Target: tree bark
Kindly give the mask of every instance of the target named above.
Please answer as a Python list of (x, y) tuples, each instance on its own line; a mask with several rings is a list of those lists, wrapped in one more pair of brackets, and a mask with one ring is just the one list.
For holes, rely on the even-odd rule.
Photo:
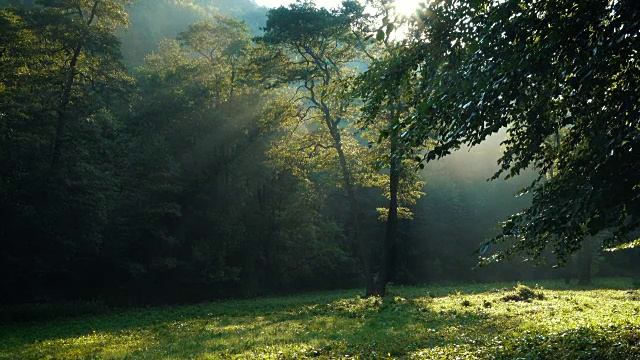
[(389, 185), (390, 195), (389, 207), (385, 232), (382, 269), (381, 274), (383, 285), (381, 296), (386, 293), (386, 284), (393, 280), (396, 274), (397, 250), (398, 214), (398, 197), (401, 166), (401, 160), (397, 151), (397, 139), (396, 134), (392, 134), (390, 152), (391, 156), (390, 163), (390, 181)]
[[(401, 175), (401, 158), (398, 147), (398, 136), (397, 131), (393, 130), (390, 132), (390, 147), (389, 152), (390, 156), (389, 173), (389, 205), (387, 217), (381, 262), (380, 281), (381, 283), (375, 287), (373, 296), (384, 296), (386, 293), (386, 285), (393, 280), (396, 274), (397, 263), (397, 243), (398, 221), (398, 201), (399, 183)], [(392, 104), (389, 109), (388, 118), (389, 128), (393, 129), (397, 114), (396, 104)]]

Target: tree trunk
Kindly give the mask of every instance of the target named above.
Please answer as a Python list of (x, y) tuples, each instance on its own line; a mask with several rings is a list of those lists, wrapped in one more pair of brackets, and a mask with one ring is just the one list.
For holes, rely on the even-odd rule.
[(401, 175), (401, 160), (397, 151), (397, 140), (394, 136), (392, 140), (391, 151), (392, 155), (390, 169), (390, 201), (385, 238), (385, 249), (387, 258), (385, 280), (387, 282), (393, 281), (395, 277), (397, 269), (397, 250), (398, 220), (398, 201), (399, 183)]
[(388, 213), (384, 239), (380, 277), (380, 286), (376, 289), (377, 293), (372, 294), (378, 296), (384, 296), (386, 292), (386, 285), (393, 280), (396, 274), (397, 263), (397, 242), (398, 220), (398, 197), (401, 160), (398, 155), (397, 150), (397, 139), (396, 134), (392, 134), (390, 152), (391, 156), (390, 163), (390, 178), (389, 186), (390, 196)]

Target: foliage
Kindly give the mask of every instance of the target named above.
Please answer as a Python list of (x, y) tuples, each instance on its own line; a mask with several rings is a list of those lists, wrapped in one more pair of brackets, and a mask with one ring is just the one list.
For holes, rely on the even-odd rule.
[[(477, 76), (471, 72), (490, 63), (484, 54), (512, 55), (507, 50), (481, 48), (491, 43), (491, 28), (473, 29), (513, 5), (439, 1), (410, 27), (412, 36), (395, 42), (390, 40), (402, 17), (390, 15), (386, 0), (375, 1), (379, 17), (367, 17), (368, 8), (350, 0), (337, 9), (319, 9), (310, 1), (272, 10), (263, 36), (252, 40), (266, 12), (249, 0), (174, 0), (129, 2), (125, 0), (4, 1), (0, 1), (0, 238), (0, 286), (7, 290), (0, 303), (24, 305), (6, 317), (28, 319), (75, 312), (61, 304), (95, 300), (94, 304), (74, 306), (79, 312), (102, 313), (104, 304), (161, 304), (350, 286), (366, 279), (369, 295), (383, 293), (386, 282), (409, 283), (458, 280), (529, 279), (535, 275), (560, 276), (550, 268), (532, 270), (518, 263), (472, 272), (473, 259), (467, 255), (480, 239), (492, 236), (490, 228), (499, 216), (518, 210), (523, 203), (503, 200), (523, 184), (484, 183), (486, 158), (500, 157), (477, 148), (466, 155), (466, 162), (450, 167), (444, 162), (429, 164), (423, 173), (413, 173), (415, 157), (445, 154), (463, 132), (444, 138), (452, 122), (471, 108), (456, 103), (500, 75), (511, 76), (509, 64), (498, 64)], [(546, 132), (569, 105), (571, 124), (544, 134), (540, 142), (545, 161), (531, 193), (568, 183), (569, 175), (585, 180), (561, 162), (563, 147), (575, 143), (575, 132), (589, 125), (564, 93), (547, 107), (550, 117), (528, 125), (542, 124)], [(338, 301), (335, 309), (350, 318), (374, 317), (387, 309), (406, 310), (407, 296), (384, 302), (378, 299)], [(598, 255), (586, 248), (578, 262), (587, 265), (602, 257), (601, 273), (638, 270), (636, 251)], [(497, 20), (511, 38), (496, 42), (510, 49), (515, 35), (530, 48), (566, 62), (569, 50), (560, 47), (561, 60), (548, 48), (553, 41), (537, 41)], [(521, 153), (519, 122), (510, 118), (505, 153)], [(598, 76), (585, 84), (629, 97), (626, 77), (602, 85)], [(634, 171), (634, 163), (622, 156), (597, 171)], [(618, 136), (620, 118), (593, 129), (607, 139)], [(634, 67), (616, 56), (612, 73), (632, 78)], [(570, 155), (606, 155), (582, 142)], [(574, 194), (567, 204), (600, 203), (601, 198)], [(614, 50), (599, 48), (583, 58), (597, 63)], [(355, 97), (355, 76), (367, 67), (371, 70), (360, 78), (365, 85)], [(615, 115), (615, 109), (587, 106), (598, 116)], [(598, 223), (578, 219), (584, 234), (598, 228)], [(424, 136), (435, 139), (436, 152), (425, 153)], [(425, 189), (419, 177), (429, 175), (428, 198), (418, 201)], [(554, 92), (553, 77), (534, 83)], [(493, 304), (488, 300), (458, 299), (458, 304)], [(382, 333), (373, 338), (387, 343), (382, 325), (370, 324)], [(617, 18), (603, 28), (618, 35)], [(578, 87), (571, 74), (561, 90)], [(532, 18), (530, 4), (517, 9)], [(224, 14), (245, 14), (248, 23)], [(363, 353), (376, 347), (369, 344), (355, 350)], [(625, 211), (632, 214), (634, 196)], [(503, 82), (492, 94), (500, 97)], [(247, 357), (269, 352), (261, 348)], [(607, 179), (589, 179), (597, 186)], [(573, 12), (564, 17), (580, 22)], [(534, 66), (531, 74), (546, 75)], [(607, 230), (591, 238), (606, 238)], [(319, 356), (326, 350), (312, 346)], [(485, 250), (506, 249), (501, 244)], [(526, 98), (530, 105), (545, 105)], [(629, 6), (625, 1), (610, 6)], [(387, 223), (376, 220), (381, 213)]]
[[(315, 211), (304, 190), (298, 190), (297, 181), (286, 173), (267, 167), (264, 163), (269, 142), (278, 137), (272, 124), (263, 120), (272, 98), (252, 82), (252, 48), (244, 22), (218, 15), (210, 20), (195, 23), (178, 35), (177, 41), (163, 41), (160, 53), (150, 55), (137, 73), (141, 90), (133, 108), (133, 118), (129, 127), (133, 149), (126, 177), (131, 183), (123, 190), (128, 194), (118, 210), (114, 224), (121, 244), (114, 249), (121, 259), (116, 264), (127, 280), (127, 291), (132, 291), (145, 301), (151, 297), (168, 298), (162, 292), (167, 284), (184, 290), (175, 298), (199, 299), (237, 294), (249, 295), (277, 289), (318, 279), (321, 267), (328, 271), (346, 263), (341, 236), (332, 223)], [(163, 279), (162, 285), (153, 279)]]
[[(1, 42), (0, 111), (2, 134), (0, 141), (1, 212), (5, 225), (0, 235), (4, 248), (2, 255), (2, 285), (16, 290), (4, 301), (14, 301), (34, 292), (40, 293), (45, 284), (53, 289), (49, 295), (64, 293), (72, 286), (81, 284), (79, 291), (90, 293), (95, 290), (90, 284), (91, 271), (81, 271), (101, 249), (108, 212), (115, 200), (115, 192), (118, 182), (114, 161), (107, 155), (114, 151), (119, 138), (117, 134), (120, 123), (108, 106), (115, 98), (125, 96), (130, 89), (131, 79), (124, 71), (120, 58), (119, 44), (113, 30), (117, 24), (126, 24), (125, 1), (61, 1), (30, 9), (12, 8), (0, 9), (0, 26), (4, 35)], [(54, 265), (61, 262), (67, 265), (63, 269)]]
[[(0, 330), (0, 358), (127, 358), (158, 359), (167, 357), (212, 359), (223, 358), (281, 358), (286, 359), (364, 357), (368, 358), (463, 359), (557, 358), (566, 359), (617, 359), (637, 357), (640, 353), (637, 301), (628, 298), (623, 290), (631, 284), (628, 279), (609, 279), (592, 288), (572, 290), (557, 282), (542, 283), (546, 300), (527, 303), (501, 302), (500, 298), (509, 292), (503, 283), (449, 287), (392, 287), (390, 296), (362, 298), (354, 291), (329, 292), (304, 295), (211, 303), (190, 306), (121, 310), (108, 314), (40, 323), (10, 324)], [(486, 302), (492, 303), (491, 307), (481, 306)], [(601, 306), (604, 300), (611, 306)]]
[(369, 296), (376, 281), (371, 264), (371, 245), (364, 239), (362, 211), (358, 194), (358, 189), (379, 185), (381, 176), (375, 171), (370, 150), (362, 144), (354, 127), (357, 111), (354, 105), (355, 100), (350, 94), (346, 85), (353, 76), (360, 53), (357, 47), (357, 39), (353, 36), (352, 25), (362, 14), (363, 6), (353, 1), (346, 1), (337, 9), (316, 8), (314, 2), (301, 2), (269, 11), (264, 35), (258, 40), (266, 45), (273, 47), (279, 61), (263, 65), (263, 72), (269, 74), (268, 82), (276, 86), (287, 85), (296, 87), (291, 103), (282, 114), (290, 115), (283, 122), (291, 127), (289, 136), (284, 137), (282, 143), (277, 145), (274, 154), (279, 154), (284, 161), (294, 166), (297, 174), (305, 176), (307, 181), (313, 181), (309, 175), (318, 175), (318, 180), (333, 179), (346, 195), (349, 203), (349, 236), (357, 246), (360, 260)]
[(246, 21), (252, 35), (257, 35), (264, 24), (264, 19), (267, 9), (259, 6), (250, 0), (136, 0), (128, 9), (131, 19), (131, 26), (125, 31), (119, 31), (119, 36), (123, 44), (123, 54), (126, 62), (130, 67), (142, 65), (146, 56), (154, 52), (158, 52), (160, 41), (167, 39), (173, 39), (191, 24), (202, 21), (208, 21), (218, 16), (222, 16)]
[[(393, 84), (407, 77), (418, 82), (420, 91), (412, 95), (415, 112), (411, 122), (405, 125), (405, 142), (419, 144), (430, 138), (437, 139), (438, 145), (424, 157), (429, 161), (445, 155), (464, 144), (476, 145), (505, 127), (509, 135), (503, 144), (505, 151), (499, 162), (500, 168), (494, 177), (504, 174), (511, 177), (532, 166), (542, 174), (528, 189), (533, 195), (532, 207), (512, 216), (503, 224), (501, 233), (492, 243), (508, 241), (509, 247), (484, 260), (491, 261), (523, 253), (537, 260), (549, 246), (562, 263), (568, 253), (575, 252), (586, 235), (594, 235), (606, 229), (612, 230), (604, 245), (610, 246), (627, 242), (624, 236), (639, 225), (638, 206), (638, 113), (636, 88), (638, 65), (634, 55), (638, 48), (637, 26), (638, 7), (634, 1), (599, 2), (550, 1), (526, 2), (513, 0), (504, 2), (475, 1), (471, 2), (438, 1), (431, 5), (414, 26), (414, 42), (404, 51), (387, 62), (389, 82), (379, 83), (377, 94), (383, 94), (395, 88)], [(551, 169), (555, 169), (553, 180), (543, 177)], [(559, 146), (550, 146), (549, 138), (558, 138)]]
[(52, 3), (53, 7), (1, 9), (0, 24), (9, 36), (0, 40), (2, 67), (0, 115), (2, 119), (0, 213), (7, 224), (0, 232), (5, 247), (1, 256), (2, 286), (15, 290), (1, 300), (5, 303), (52, 302), (99, 298), (108, 303), (163, 303), (281, 291), (293, 287), (328, 287), (351, 282), (355, 272), (345, 238), (333, 219), (327, 218), (308, 191), (288, 173), (265, 165), (267, 147), (278, 135), (273, 122), (262, 121), (270, 98), (259, 85), (251, 57), (255, 55), (247, 26), (240, 20), (218, 16), (191, 25), (174, 40), (164, 40), (158, 53), (149, 55), (144, 65), (127, 75), (120, 59), (114, 23), (124, 23), (123, 3), (102, 1), (77, 13), (71, 2)]
[[(399, 259), (405, 254), (399, 255), (399, 219), (411, 219), (413, 214), (407, 206), (412, 205), (423, 195), (424, 182), (420, 180), (419, 173), (412, 170), (410, 157), (417, 152), (424, 151), (422, 147), (413, 147), (401, 141), (403, 125), (412, 110), (406, 101), (408, 97), (406, 90), (413, 86), (412, 81), (399, 81), (395, 85), (400, 85), (383, 96), (369, 88), (372, 83), (385, 79), (385, 75), (378, 77), (380, 73), (372, 70), (395, 56), (404, 43), (399, 43), (391, 40), (391, 36), (398, 34), (393, 30), (403, 26), (404, 22), (402, 17), (395, 13), (391, 2), (383, 0), (368, 2), (375, 12), (364, 21), (355, 23), (362, 38), (360, 44), (369, 61), (369, 66), (367, 72), (357, 77), (355, 93), (363, 99), (365, 119), (359, 119), (361, 123), (368, 125), (368, 129), (377, 140), (370, 139), (370, 146), (374, 147), (379, 159), (377, 167), (388, 169), (389, 179), (384, 195), (390, 200), (387, 208), (377, 208), (381, 220), (386, 221), (381, 263), (379, 274), (382, 285), (374, 292), (378, 295), (384, 295), (386, 283), (396, 280)], [(375, 36), (378, 44), (367, 44), (367, 40)], [(371, 26), (381, 23), (381, 27), (372, 31)]]
[(622, 244), (613, 248), (604, 249), (607, 251), (614, 251), (628, 249), (632, 249), (638, 247), (640, 247), (640, 238), (630, 242)]
[(514, 294), (510, 294), (505, 296), (500, 299), (503, 301), (522, 301), (529, 302), (533, 300), (544, 300), (545, 298), (544, 293), (540, 291), (536, 291), (528, 286), (522, 284), (518, 284), (514, 289)]

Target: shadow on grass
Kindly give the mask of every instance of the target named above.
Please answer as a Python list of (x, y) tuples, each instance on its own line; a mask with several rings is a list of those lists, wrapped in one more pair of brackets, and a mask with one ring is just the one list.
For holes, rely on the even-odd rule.
[[(461, 320), (448, 316), (439, 316), (426, 309), (419, 309), (413, 302), (400, 298), (369, 298), (324, 296), (309, 298), (282, 298), (232, 302), (188, 307), (142, 310), (87, 318), (11, 327), (0, 331), (0, 358), (81, 358), (98, 357), (123, 358), (129, 356), (136, 358), (190, 358), (206, 355), (223, 358), (235, 355), (248, 358), (265, 357), (274, 352), (286, 358), (368, 354), (373, 356), (378, 352), (400, 356), (432, 343), (433, 339), (425, 339), (425, 334), (436, 336), (438, 329), (454, 324)], [(482, 316), (464, 316), (464, 324), (478, 323)], [(425, 324), (426, 318), (433, 320)]]
[[(446, 289), (434, 294), (428, 289), (398, 287), (391, 292), (396, 294), (385, 298), (362, 299), (356, 296), (357, 291), (351, 291), (214, 303), (191, 306), (141, 309), (84, 318), (60, 320), (37, 324), (14, 324), (0, 328), (0, 358), (12, 359), (69, 358), (231, 358), (340, 358), (346, 355), (368, 358), (453, 358), (468, 351), (471, 358), (513, 358), (514, 354), (528, 358), (559, 358), (546, 356), (554, 351), (582, 356), (593, 353), (599, 356), (582, 358), (625, 359), (628, 354), (640, 355), (638, 351), (639, 327), (579, 328), (560, 332), (551, 332), (540, 321), (551, 317), (545, 313), (531, 319), (523, 331), (523, 315), (545, 306), (544, 302), (524, 305), (495, 302), (495, 307), (502, 307), (501, 312), (483, 306), (482, 300), (465, 295), (480, 292), (478, 287), (466, 287), (463, 295)], [(498, 301), (500, 294), (489, 291), (480, 296)], [(542, 283), (544, 289), (550, 289), (547, 283)], [(473, 301), (465, 303), (465, 296)], [(496, 289), (494, 284), (486, 287)]]

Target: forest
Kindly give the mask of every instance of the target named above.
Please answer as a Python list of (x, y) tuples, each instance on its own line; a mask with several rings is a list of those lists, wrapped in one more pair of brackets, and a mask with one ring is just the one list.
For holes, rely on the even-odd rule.
[(284, 1), (268, 8), (262, 0), (0, 0), (0, 360), (27, 359), (501, 359), (628, 360), (640, 358), (640, 4), (637, 0), (430, 0), (410, 9), (402, 0)]
[(430, 1), (409, 17), (396, 13), (390, 0), (347, 1), (329, 10), (306, 0), (275, 8), (260, 7), (251, 0), (1, 0), (0, 5), (0, 279), (1, 305), (95, 301), (118, 306), (174, 304), (322, 290), (362, 288), (364, 296), (384, 296), (389, 286), (553, 279), (589, 285), (595, 276), (640, 277), (640, 132), (640, 3), (634, 0)]

